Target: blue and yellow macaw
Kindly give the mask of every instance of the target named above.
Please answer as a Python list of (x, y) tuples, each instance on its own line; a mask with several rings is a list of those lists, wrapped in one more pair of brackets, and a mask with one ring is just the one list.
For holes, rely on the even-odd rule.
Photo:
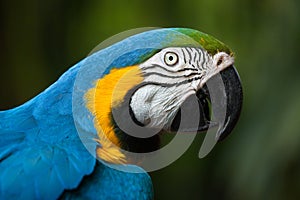
[[(224, 92), (218, 97), (218, 101), (224, 104), (227, 110), (224, 123), (220, 123), (216, 140), (221, 140), (231, 132), (237, 121), (240, 113), (242, 100), (242, 88), (237, 72), (233, 66), (234, 60), (232, 51), (224, 44), (211, 36), (192, 29), (180, 28), (162, 28), (148, 31), (133, 35), (110, 46), (95, 52), (78, 63), (63, 74), (55, 83), (33, 99), (18, 107), (10, 110), (0, 112), (0, 199), (153, 199), (153, 190), (150, 177), (142, 168), (132, 164), (131, 158), (121, 150), (138, 153), (150, 152), (159, 149), (159, 138), (163, 134), (156, 134), (149, 137), (141, 137), (129, 134), (124, 130), (136, 125), (144, 130), (152, 129), (170, 132), (178, 131), (180, 127), (180, 107), (192, 96), (197, 97), (201, 120), (196, 127), (182, 127), (187, 130), (200, 131), (207, 130), (210, 124), (209, 102), (211, 98), (207, 85), (218, 73), (223, 79)], [(118, 170), (110, 166), (122, 166), (127, 170)]]

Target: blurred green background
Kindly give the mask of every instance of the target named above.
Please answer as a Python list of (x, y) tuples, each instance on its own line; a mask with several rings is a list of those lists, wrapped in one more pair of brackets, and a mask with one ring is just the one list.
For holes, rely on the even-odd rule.
[(168, 167), (156, 172), (151, 173), (155, 189), (155, 199), (300, 199), (300, 77), (299, 57), (300, 53), (300, 0), (228, 0), (224, 1), (202, 0), (182, 1), (184, 0), (162, 1), (157, 0), (145, 1), (136, 0), (132, 1), (42, 0), (2, 0), (0, 14), (0, 45), (1, 49), (0, 88), (0, 109), (7, 109), (23, 103), (39, 93), (52, 83), (71, 66), (86, 56), (93, 47), (108, 37), (125, 30), (140, 27), (190, 27), (213, 35), (231, 47), (236, 53), (236, 66), (242, 78), (245, 96), (243, 111), (238, 125), (228, 139), (218, 145), (204, 160), (197, 157), (202, 137), (198, 138), (184, 156)]

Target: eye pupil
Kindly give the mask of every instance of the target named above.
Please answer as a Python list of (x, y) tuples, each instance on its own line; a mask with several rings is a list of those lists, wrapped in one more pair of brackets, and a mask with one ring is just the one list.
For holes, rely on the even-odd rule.
[(173, 56), (170, 56), (169, 59), (171, 61), (173, 61)]

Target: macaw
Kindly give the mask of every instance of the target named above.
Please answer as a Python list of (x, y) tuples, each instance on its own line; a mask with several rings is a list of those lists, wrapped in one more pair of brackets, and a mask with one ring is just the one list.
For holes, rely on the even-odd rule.
[[(210, 35), (188, 28), (161, 28), (135, 34), (91, 54), (65, 72), (57, 81), (37, 96), (20, 106), (0, 113), (0, 199), (153, 199), (153, 189), (150, 177), (138, 164), (132, 164), (128, 156), (120, 150), (139, 153), (155, 151), (160, 147), (160, 137), (166, 132), (180, 132), (181, 106), (193, 96), (197, 98), (197, 106), (193, 105), (189, 112), (199, 108), (200, 118), (196, 127), (181, 127), (183, 132), (194, 131), (198, 132), (208, 130), (211, 124), (220, 124), (215, 140), (220, 141), (230, 133), (236, 124), (240, 114), (242, 105), (242, 89), (239, 76), (234, 66), (234, 56), (232, 50)], [(209, 108), (212, 100), (207, 85), (217, 74), (223, 78), (224, 91), (215, 99), (226, 107), (225, 122), (210, 121), (212, 115), (218, 116), (218, 108), (212, 113)], [(147, 129), (161, 130), (159, 134), (155, 134), (149, 137), (140, 137), (128, 134), (124, 130), (132, 125)], [(110, 166), (123, 166), (126, 170), (118, 170)]]

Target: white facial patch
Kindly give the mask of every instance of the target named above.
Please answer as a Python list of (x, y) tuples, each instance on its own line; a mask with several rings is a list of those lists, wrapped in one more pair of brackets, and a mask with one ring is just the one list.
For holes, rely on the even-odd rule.
[(175, 47), (173, 48), (165, 48), (140, 65), (140, 67), (144, 77), (143, 83), (146, 85), (137, 90), (132, 97), (130, 106), (137, 120), (144, 124), (152, 127), (161, 128), (169, 126), (174, 118), (178, 110), (187, 97), (193, 94), (203, 86), (207, 80), (227, 67), (233, 64), (234, 61), (232, 57), (223, 52), (218, 53), (212, 57), (208, 52), (200, 48), (180, 47)]
[(147, 126), (151, 127), (160, 128), (168, 128), (173, 120), (179, 108), (188, 96), (196, 92), (192, 89), (188, 90), (182, 86), (174, 87), (176, 86), (170, 87), (162, 87), (158, 85), (146, 85), (141, 88), (135, 92), (131, 99), (130, 105), (134, 114), (136, 119), (140, 122)]

